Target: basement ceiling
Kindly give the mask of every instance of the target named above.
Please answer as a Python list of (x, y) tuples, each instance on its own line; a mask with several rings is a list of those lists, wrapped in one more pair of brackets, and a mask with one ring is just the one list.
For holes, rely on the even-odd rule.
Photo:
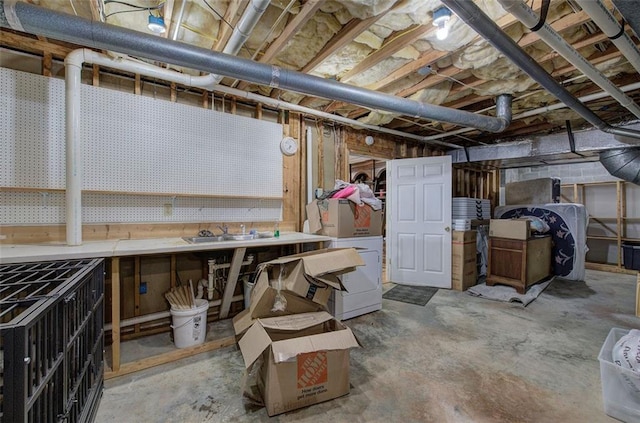
[[(221, 84), (351, 119), (358, 122), (425, 138), (425, 142), (440, 142), (463, 147), (471, 147), (567, 131), (569, 125), (574, 131), (593, 127), (569, 108), (546, 111), (540, 109), (560, 102), (454, 14), (449, 22), (449, 36), (443, 40), (438, 40), (433, 22), (434, 11), (444, 5), (438, 0), (271, 0), (237, 55), (248, 59), (426, 103), (487, 115), (495, 115), (496, 95), (512, 94), (514, 119), (504, 132), (496, 133), (474, 130), (458, 133), (461, 127), (453, 124), (364, 108), (347, 102), (311, 96), (230, 78), (221, 79)], [(38, 6), (147, 33), (149, 14), (164, 18), (168, 30), (157, 36), (221, 52), (246, 10), (257, 2), (246, 0), (142, 0), (29, 0)], [(545, 21), (618, 88), (640, 82), (640, 74), (575, 0), (550, 0)], [(494, 0), (474, 0), (477, 6), (568, 91), (578, 98), (603, 91)], [(47, 46), (59, 46), (53, 52), (57, 55), (74, 47), (55, 40), (3, 29), (0, 42), (4, 47), (37, 51)], [(607, 94), (584, 104), (600, 118), (611, 125), (626, 124), (639, 118)], [(531, 0), (524, 2), (539, 16), (545, 5), (543, 0)], [(601, 3), (621, 24), (622, 16), (609, 0)], [(559, 161), (575, 159), (594, 160), (594, 154), (558, 156)], [(635, 46), (639, 42), (632, 25), (622, 27)], [(196, 70), (155, 63), (185, 73), (200, 75)], [(640, 89), (636, 88), (625, 92), (635, 103), (640, 97)], [(517, 116), (529, 112), (526, 118)]]

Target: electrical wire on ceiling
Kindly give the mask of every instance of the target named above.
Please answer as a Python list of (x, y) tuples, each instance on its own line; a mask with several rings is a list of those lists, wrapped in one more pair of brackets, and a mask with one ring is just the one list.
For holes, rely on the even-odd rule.
[(150, 14), (152, 10), (159, 10), (164, 7), (165, 1), (160, 2), (157, 6), (141, 6), (122, 1), (118, 0), (104, 0), (104, 5), (111, 4), (111, 3), (123, 5), (131, 8), (135, 10), (121, 10), (110, 13), (104, 15), (104, 19), (117, 14), (123, 13), (127, 13), (143, 11), (149, 11)]
[[(233, 30), (235, 30), (235, 27), (225, 19), (223, 15), (221, 14), (206, 1), (208, 0), (203, 0), (203, 1), (213, 12), (215, 14), (219, 17), (220, 20), (224, 22), (227, 26)], [(250, 57), (252, 54), (251, 50), (243, 44), (242, 48), (246, 49), (247, 53), (248, 53)]]
[(75, 15), (78, 16), (78, 14), (76, 10), (74, 5), (73, 0), (69, 0), (70, 2), (71, 7)]

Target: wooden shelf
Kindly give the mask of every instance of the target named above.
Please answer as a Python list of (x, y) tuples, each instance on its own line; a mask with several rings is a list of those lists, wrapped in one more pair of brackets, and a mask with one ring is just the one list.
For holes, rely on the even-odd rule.
[(640, 239), (626, 237), (628, 225), (640, 222), (640, 217), (631, 217), (627, 216), (627, 207), (628, 203), (627, 192), (628, 187), (636, 187), (632, 184), (624, 181), (605, 181), (601, 182), (566, 184), (561, 185), (562, 188), (571, 188), (573, 191), (573, 198), (567, 200), (579, 203), (585, 204), (588, 195), (594, 195), (586, 188), (594, 186), (611, 186), (607, 189), (615, 189), (616, 203), (615, 201), (616, 212), (616, 216), (589, 216), (590, 222), (594, 222), (605, 228), (612, 236), (596, 235), (587, 235), (587, 241), (608, 241), (617, 247), (617, 263), (599, 263), (587, 262), (585, 266), (589, 269), (601, 270), (624, 273), (629, 273), (629, 271), (623, 267), (623, 253), (622, 248), (623, 242), (630, 241), (640, 241)]
[[(232, 195), (202, 194), (169, 193), (157, 192), (142, 192), (120, 191), (92, 190), (82, 190), (82, 193), (90, 194), (113, 195), (151, 196), (175, 198), (200, 198), (239, 199), (262, 200), (283, 200), (284, 197), (280, 196), (254, 196)], [(67, 189), (49, 188), (25, 187), (0, 187), (1, 191), (20, 192), (55, 193), (65, 193)]]

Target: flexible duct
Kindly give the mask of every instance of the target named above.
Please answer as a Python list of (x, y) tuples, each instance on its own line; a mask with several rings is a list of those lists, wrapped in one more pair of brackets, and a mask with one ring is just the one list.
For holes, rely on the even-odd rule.
[(640, 185), (640, 148), (625, 148), (623, 149), (613, 149), (600, 152), (599, 157), (600, 161), (610, 174), (621, 179)]
[(514, 41), (490, 18), (472, 1), (462, 0), (442, 0), (443, 3), (468, 25), (545, 89), (577, 113), (588, 122), (602, 131), (635, 139), (640, 139), (640, 131), (630, 130), (622, 128), (616, 128), (606, 123), (576, 98), (550, 75)]
[(609, 11), (603, 3), (599, 0), (576, 0), (579, 6), (592, 18), (594, 22), (627, 59), (632, 66), (640, 73), (640, 51), (636, 46), (631, 39), (622, 29), (618, 21)]
[[(607, 78), (555, 31), (551, 27), (549, 24), (545, 23), (536, 32), (543, 41), (596, 84), (605, 91), (609, 93), (615, 100), (637, 117), (640, 117), (640, 107), (628, 96), (621, 91)], [(528, 5), (519, 0), (497, 0), (506, 11), (510, 13), (531, 30), (539, 23), (539, 16)]]
[(250, 82), (298, 92), (304, 94), (346, 102), (352, 104), (399, 114), (467, 126), (490, 132), (500, 132), (507, 128), (510, 122), (505, 116), (492, 117), (420, 102), (305, 74), (181, 43), (128, 29), (65, 14), (26, 3), (0, 0), (2, 11), (0, 15), (0, 26), (99, 49), (109, 50), (220, 75), (243, 79)]

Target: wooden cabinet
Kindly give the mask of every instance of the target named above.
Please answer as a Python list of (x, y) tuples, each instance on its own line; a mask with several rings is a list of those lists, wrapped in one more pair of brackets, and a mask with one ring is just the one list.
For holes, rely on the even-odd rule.
[(491, 286), (498, 284), (504, 284), (512, 286), (521, 294), (525, 293), (528, 287), (542, 280), (551, 274), (551, 236), (544, 236), (520, 240), (489, 237), (489, 261), (487, 270), (486, 285)]

